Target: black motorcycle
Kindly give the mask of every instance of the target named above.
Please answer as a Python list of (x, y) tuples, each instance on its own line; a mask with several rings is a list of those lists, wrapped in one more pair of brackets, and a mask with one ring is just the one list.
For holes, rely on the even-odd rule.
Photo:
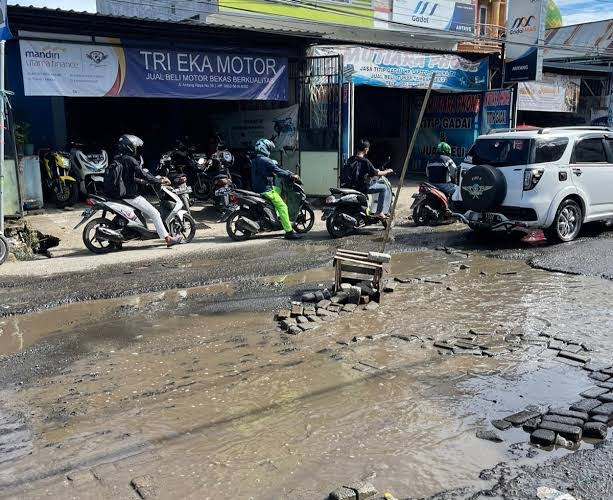
[[(386, 227), (388, 221), (372, 216), (369, 207), (369, 197), (361, 192), (350, 188), (330, 188), (331, 196), (326, 197), (322, 218), (326, 223), (327, 230), (331, 237), (336, 238), (341, 238), (349, 235), (359, 228), (369, 226), (380, 224)], [(388, 179), (384, 177), (380, 178), (387, 183), (390, 190), (392, 189)]]
[[(230, 238), (235, 241), (244, 241), (261, 232), (281, 231), (282, 227), (273, 205), (261, 195), (254, 192), (243, 190), (234, 190), (231, 195), (233, 203), (226, 211), (220, 221), (226, 222), (226, 229)], [(314, 212), (307, 200), (306, 194), (300, 182), (288, 182), (287, 187), (287, 197), (288, 207), (294, 230), (298, 233), (307, 233), (313, 228), (315, 217)]]

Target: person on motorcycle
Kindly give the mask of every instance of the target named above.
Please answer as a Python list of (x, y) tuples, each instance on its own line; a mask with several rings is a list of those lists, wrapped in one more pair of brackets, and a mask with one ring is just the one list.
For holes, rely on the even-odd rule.
[(160, 238), (165, 240), (168, 247), (170, 247), (181, 242), (183, 236), (179, 235), (174, 237), (170, 236), (164, 225), (159, 211), (143, 197), (139, 195), (138, 189), (137, 178), (151, 184), (158, 184), (169, 185), (170, 181), (166, 178), (158, 178), (143, 169), (141, 160), (140, 151), (144, 144), (142, 140), (136, 136), (128, 134), (123, 134), (119, 140), (118, 147), (119, 153), (115, 159), (122, 164), (122, 178), (125, 188), (125, 195), (121, 197), (124, 202), (137, 209), (147, 217), (153, 221), (156, 230)]
[(451, 148), (449, 144), (445, 142), (440, 142), (437, 147), (437, 154), (427, 164), (426, 169), (427, 181), (442, 191), (450, 198), (456, 188), (455, 181), (458, 170), (458, 168), (450, 156), (451, 152)]
[(275, 186), (275, 176), (291, 179), (298, 182), (300, 177), (287, 170), (281, 169), (276, 162), (269, 157), (275, 148), (275, 144), (271, 140), (265, 139), (259, 139), (255, 145), (256, 158), (252, 160), (252, 165), (251, 170), (253, 191), (270, 201), (274, 207), (284, 231), (286, 239), (294, 240), (302, 238), (294, 230), (289, 215), (288, 208), (281, 196), (281, 191), (279, 187)]
[(370, 149), (370, 142), (363, 138), (359, 143), (355, 155), (346, 160), (349, 171), (348, 175), (349, 179), (345, 182), (345, 186), (359, 191), (365, 194), (378, 194), (377, 213), (373, 216), (382, 219), (386, 219), (390, 210), (392, 199), (392, 192), (390, 186), (382, 178), (394, 173), (393, 169), (381, 170), (376, 169), (367, 157)]

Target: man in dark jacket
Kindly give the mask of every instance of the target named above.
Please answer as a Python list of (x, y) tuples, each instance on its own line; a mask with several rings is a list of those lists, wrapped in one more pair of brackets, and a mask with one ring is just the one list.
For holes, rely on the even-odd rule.
[(450, 156), (451, 152), (451, 147), (446, 142), (440, 142), (437, 147), (437, 155), (429, 161), (426, 167), (426, 173), (428, 182), (442, 191), (449, 197), (454, 193), (456, 186), (454, 182), (456, 178), (458, 168)]
[(128, 204), (137, 209), (147, 217), (153, 221), (155, 228), (160, 238), (165, 240), (168, 247), (180, 243), (182, 239), (181, 234), (174, 237), (170, 236), (164, 225), (159, 211), (144, 198), (139, 194), (137, 178), (145, 181), (151, 184), (171, 184), (167, 178), (159, 178), (152, 175), (147, 171), (142, 168), (141, 159), (139, 150), (144, 144), (141, 139), (134, 135), (124, 134), (119, 141), (119, 154), (116, 158), (122, 165), (122, 178), (125, 189), (125, 195), (122, 196), (123, 201)]

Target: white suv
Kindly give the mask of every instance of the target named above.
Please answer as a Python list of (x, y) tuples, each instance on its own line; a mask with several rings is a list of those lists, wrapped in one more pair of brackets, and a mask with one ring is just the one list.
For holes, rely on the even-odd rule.
[(458, 217), (475, 230), (542, 228), (549, 240), (567, 242), (576, 238), (584, 222), (613, 219), (613, 129), (598, 127), (562, 127), (556, 128), (503, 132), (479, 136), (461, 165), (460, 184), (453, 197), (455, 211), (462, 213)]

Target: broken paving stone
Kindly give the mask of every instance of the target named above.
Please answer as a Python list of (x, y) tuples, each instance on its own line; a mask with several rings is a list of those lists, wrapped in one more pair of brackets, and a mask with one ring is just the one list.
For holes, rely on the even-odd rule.
[(569, 408), (572, 411), (582, 412), (586, 412), (591, 413), (592, 410), (602, 404), (601, 402), (595, 399), (582, 399), (572, 404)]
[(582, 436), (582, 428), (578, 426), (574, 426), (562, 424), (556, 422), (548, 421), (542, 421), (539, 427), (540, 429), (544, 429), (552, 431), (571, 441), (576, 442), (580, 441)]
[(452, 351), (454, 350), (454, 346), (451, 344), (445, 341), (440, 341), (442, 342), (435, 342), (433, 345), (438, 348), (447, 349)]
[(576, 354), (580, 353), (583, 349), (584, 348), (580, 345), (574, 344), (567, 344), (565, 348), (564, 349), (565, 351)]
[(317, 323), (308, 322), (308, 323), (299, 324), (298, 327), (303, 331), (308, 331), (313, 330), (320, 327), (319, 326)]
[(531, 443), (538, 445), (548, 447), (546, 446), (551, 446), (555, 443), (556, 435), (554, 431), (542, 429), (538, 429), (531, 434), (530, 439)]
[(352, 285), (349, 283), (341, 283), (340, 287), (341, 291), (348, 293)]
[(303, 308), (302, 304), (292, 304), (291, 315), (293, 317), (302, 316), (304, 312), (304, 308)]
[(590, 415), (602, 415), (610, 417), (613, 417), (613, 403), (604, 403), (594, 408), (589, 411)]
[(304, 309), (304, 316), (316, 315), (316, 307), (314, 306), (305, 306)]
[(303, 316), (298, 316), (296, 319), (298, 324), (308, 323), (309, 321), (307, 317)]
[(550, 340), (548, 344), (548, 348), (550, 349), (559, 351), (564, 349), (567, 345), (563, 342), (558, 340)]
[(307, 317), (310, 322), (317, 323), (321, 322), (321, 319), (315, 314), (307, 316)]
[(505, 431), (512, 427), (511, 423), (504, 420), (492, 420), (491, 423), (494, 427), (498, 429), (498, 430)]
[(522, 425), (531, 419), (540, 417), (541, 413), (535, 411), (527, 410), (524, 410), (503, 418), (515, 426), (519, 426)]
[(323, 298), (327, 300), (331, 299), (332, 294), (328, 288), (324, 288), (321, 292), (323, 294)]
[(319, 307), (317, 310), (317, 316), (321, 317), (325, 317), (332, 316), (336, 315), (336, 313), (330, 311), (324, 308)]
[(508, 348), (502, 347), (493, 347), (481, 346), (486, 348), (483, 349), (483, 355), (490, 357), (494, 357), (502, 355), (510, 352)]
[(606, 424), (597, 422), (589, 422), (584, 425), (583, 432), (584, 437), (592, 438), (602, 440), (606, 439), (608, 431), (608, 428)]
[(470, 329), (469, 331), (469, 335), (470, 334), (478, 336), (491, 336), (493, 332), (489, 331), (476, 329)]
[(459, 340), (455, 342), (455, 346), (460, 348), (463, 349), (468, 349), (473, 350), (479, 348), (479, 346), (475, 344), (468, 342)]
[(562, 424), (567, 425), (582, 427), (584, 424), (584, 420), (582, 419), (570, 417), (564, 417), (557, 415), (545, 414), (542, 419), (543, 422), (547, 421), (554, 422)]
[(602, 423), (608, 425), (606, 426), (613, 424), (613, 417), (611, 417), (604, 415), (594, 415), (591, 417), (591, 421)]
[(371, 301), (366, 305), (364, 309), (368, 311), (372, 311), (378, 309), (379, 305), (380, 304), (374, 301)]
[(361, 305), (365, 305), (369, 303), (370, 301), (370, 297), (366, 295), (362, 295), (360, 299), (360, 303)]
[(292, 325), (287, 329), (287, 333), (291, 335), (299, 335), (303, 331), (300, 327), (296, 325)]
[(290, 310), (286, 309), (281, 309), (283, 310), (279, 310), (276, 316), (276, 319), (280, 321), (280, 320), (284, 320), (290, 317)]
[(280, 328), (283, 330), (287, 330), (291, 327), (290, 326), (296, 325), (296, 320), (292, 318), (287, 318), (289, 319), (282, 320), (279, 324)]
[(339, 313), (342, 310), (344, 306), (340, 304), (331, 304), (327, 307), (328, 311), (335, 313)]
[(391, 255), (387, 253), (375, 252), (369, 252), (368, 257), (369, 255), (369, 260), (376, 263), (382, 264), (391, 262)]
[(357, 500), (367, 500), (379, 496), (379, 493), (373, 485), (369, 482), (363, 481), (354, 486), (357, 493)]
[(133, 488), (138, 494), (144, 500), (156, 497), (157, 496), (157, 492), (154, 481), (152, 476), (148, 475), (144, 475), (139, 477), (133, 478), (130, 483)]
[(346, 302), (348, 298), (348, 293), (344, 292), (338, 292), (338, 293), (330, 298), (331, 302), (334, 303), (342, 304), (346, 303)]
[(589, 374), (589, 378), (602, 382), (605, 382), (609, 380), (609, 375), (607, 375), (601, 372), (593, 372)]
[(360, 287), (356, 286), (352, 286), (349, 290), (348, 295), (348, 303), (356, 304), (356, 305), (360, 303), (360, 298), (362, 294), (362, 290)]
[(412, 278), (398, 277), (394, 277), (394, 280), (398, 282), (398, 283), (405, 284), (412, 283), (413, 279)]
[(316, 292), (315, 293), (315, 300), (312, 302), (319, 302), (323, 300), (327, 300), (330, 298), (325, 295), (322, 291), (318, 291)]
[(349, 312), (353, 312), (357, 309), (357, 305), (355, 304), (347, 304), (343, 307), (343, 311)]
[(581, 396), (585, 398), (595, 399), (604, 394), (608, 392), (608, 390), (604, 388), (598, 387), (593, 387), (589, 389), (580, 393)]
[(587, 356), (580, 354), (574, 353), (567, 351), (562, 350), (558, 353), (558, 357), (559, 357), (582, 363), (587, 363), (589, 362), (591, 358)]
[(561, 408), (556, 408), (551, 410), (547, 413), (551, 415), (556, 415), (560, 416), (565, 417), (575, 418), (583, 420), (584, 422), (588, 420), (589, 416), (586, 411), (576, 411), (568, 410)]
[(317, 303), (317, 307), (320, 308), (326, 309), (331, 305), (331, 301), (329, 300), (323, 299)]
[(311, 303), (316, 301), (316, 294), (311, 292), (307, 292), (302, 295), (301, 300), (303, 302)]
[(383, 291), (386, 293), (391, 293), (395, 291), (397, 287), (397, 283), (395, 282), (386, 282), (383, 288)]
[(357, 500), (357, 492), (352, 489), (346, 487), (342, 487), (332, 492), (329, 496), (329, 500)]
[(480, 439), (487, 440), (493, 442), (499, 443), (504, 441), (504, 439), (498, 435), (495, 431), (491, 430), (478, 429), (476, 433), (476, 437)]
[(530, 433), (531, 433), (538, 429), (539, 426), (541, 422), (541, 418), (533, 418), (524, 423), (522, 427), (525, 432)]

